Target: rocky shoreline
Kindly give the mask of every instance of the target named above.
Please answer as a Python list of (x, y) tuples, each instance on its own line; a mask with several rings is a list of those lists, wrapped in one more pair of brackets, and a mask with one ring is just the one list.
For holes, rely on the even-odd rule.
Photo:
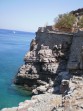
[[(0, 111), (83, 111), (83, 78), (82, 76), (78, 77), (80, 76), (72, 76), (71, 79), (70, 78), (67, 82), (69, 83), (69, 90), (64, 90), (67, 92), (60, 94), (56, 93), (58, 94), (47, 93), (33, 96), (31, 99), (32, 100), (27, 100), (18, 104), (20, 105), (17, 107), (9, 108), (5, 108)], [(63, 81), (62, 83), (61, 90), (65, 89), (63, 88), (62, 87), (64, 86), (63, 82), (64, 83)]]

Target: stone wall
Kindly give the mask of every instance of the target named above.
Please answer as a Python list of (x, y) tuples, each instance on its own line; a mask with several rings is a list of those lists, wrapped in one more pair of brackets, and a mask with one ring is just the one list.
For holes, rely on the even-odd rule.
[(78, 70), (79, 68), (79, 70), (82, 69), (83, 69), (82, 66), (82, 55), (83, 57), (82, 53), (83, 39), (83, 32), (79, 32), (75, 34), (74, 35), (72, 41), (72, 45), (71, 46), (69, 58), (68, 65), (68, 69), (71, 70)]
[(71, 34), (61, 33), (49, 32), (51, 33), (41, 32), (37, 32), (36, 35), (36, 41), (38, 42), (39, 46), (39, 48), (42, 44), (46, 46), (50, 46), (48, 47), (52, 49), (54, 45), (59, 45), (65, 43), (63, 42), (68, 42), (66, 43), (71, 44), (72, 39), (73, 35)]
[(55, 27), (51, 25), (51, 26), (39, 27), (37, 32), (47, 32), (52, 31), (56, 31)]

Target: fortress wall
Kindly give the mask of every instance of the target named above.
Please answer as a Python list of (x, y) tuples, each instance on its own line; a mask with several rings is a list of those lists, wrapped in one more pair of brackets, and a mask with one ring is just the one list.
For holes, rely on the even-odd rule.
[(48, 47), (52, 49), (54, 45), (58, 45), (63, 43), (66, 42), (69, 44), (71, 44), (72, 38), (73, 36), (70, 34), (66, 34), (62, 33), (64, 34), (53, 33), (39, 32), (37, 32), (36, 35), (36, 41), (37, 41), (40, 48), (41, 44), (42, 44), (46, 46), (50, 46)]
[(70, 52), (69, 60), (68, 63), (68, 67), (67, 65), (68, 69), (72, 70), (70, 69), (79, 69), (81, 66), (82, 61), (83, 63), (82, 59), (81, 54), (82, 56), (82, 52), (81, 49), (82, 51), (83, 41), (83, 32), (78, 32), (80, 33), (75, 34), (73, 38), (71, 47)]
[(81, 31), (73, 35), (72, 34), (60, 33), (55, 33), (41, 32), (37, 32), (36, 35), (36, 39), (38, 43), (38, 47), (40, 50), (40, 47), (42, 44), (46, 46), (49, 46), (50, 49), (52, 49), (54, 45), (59, 45), (65, 43), (63, 42), (68, 42), (66, 43), (70, 44), (71, 47), (70, 48), (69, 61), (68, 59), (67, 69), (72, 70), (73, 69), (77, 69), (81, 68), (82, 70), (82, 65), (81, 67), (82, 63), (82, 62), (81, 58), (82, 60), (81, 53), (81, 52), (83, 44), (83, 31)]

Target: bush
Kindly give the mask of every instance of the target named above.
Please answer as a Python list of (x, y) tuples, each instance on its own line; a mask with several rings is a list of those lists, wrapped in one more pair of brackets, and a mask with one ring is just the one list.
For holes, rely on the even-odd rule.
[(57, 28), (62, 31), (71, 31), (74, 23), (75, 23), (76, 17), (72, 14), (62, 14), (64, 15), (59, 15), (57, 19), (55, 19), (55, 28)]
[(79, 19), (78, 24), (79, 28), (83, 28), (83, 16)]

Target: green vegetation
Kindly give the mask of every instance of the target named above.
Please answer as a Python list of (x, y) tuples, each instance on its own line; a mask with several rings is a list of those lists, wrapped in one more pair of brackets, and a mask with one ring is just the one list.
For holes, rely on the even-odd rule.
[(57, 28), (61, 31), (65, 31), (70, 32), (72, 31), (73, 24), (75, 23), (76, 19), (76, 17), (72, 14), (61, 14), (63, 15), (59, 15), (57, 19), (55, 19), (55, 28)]
[(78, 22), (78, 24), (79, 28), (83, 28), (83, 16), (81, 16)]

